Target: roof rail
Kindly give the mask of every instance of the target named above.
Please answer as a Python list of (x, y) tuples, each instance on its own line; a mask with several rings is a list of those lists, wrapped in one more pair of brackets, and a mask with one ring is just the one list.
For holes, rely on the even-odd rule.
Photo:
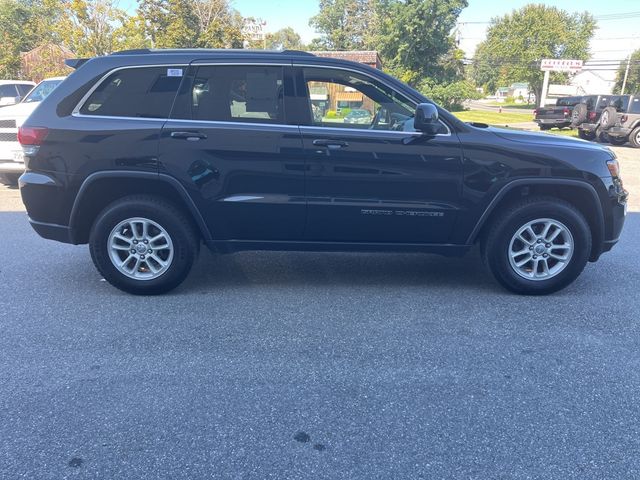
[(114, 52), (110, 55), (128, 55), (151, 54), (184, 53), (200, 53), (205, 54), (209, 53), (246, 54), (257, 54), (262, 53), (281, 54), (314, 56), (312, 53), (299, 50), (269, 50), (247, 49), (216, 49), (194, 48), (190, 48), (188, 49), (133, 49)]

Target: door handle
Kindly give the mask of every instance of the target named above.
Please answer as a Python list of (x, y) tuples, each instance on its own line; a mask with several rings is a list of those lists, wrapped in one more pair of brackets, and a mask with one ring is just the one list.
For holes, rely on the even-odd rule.
[(189, 141), (197, 141), (201, 139), (206, 139), (207, 137), (206, 135), (198, 132), (176, 131), (170, 133), (171, 138), (180, 139), (185, 139)]
[(317, 139), (312, 142), (314, 146), (320, 146), (325, 147), (331, 150), (334, 150), (348, 147), (348, 143), (345, 141), (329, 139)]

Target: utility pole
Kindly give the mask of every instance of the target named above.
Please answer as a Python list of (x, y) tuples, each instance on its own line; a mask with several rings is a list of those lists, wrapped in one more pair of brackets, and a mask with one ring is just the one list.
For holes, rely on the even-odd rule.
[(625, 90), (626, 84), (628, 77), (630, 67), (631, 55), (630, 53), (629, 55), (627, 64), (623, 81), (620, 94), (623, 95)]

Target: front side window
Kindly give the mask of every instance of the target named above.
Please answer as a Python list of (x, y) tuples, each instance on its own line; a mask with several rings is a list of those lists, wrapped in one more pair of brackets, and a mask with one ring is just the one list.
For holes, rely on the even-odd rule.
[(182, 87), (173, 117), (177, 118), (210, 121), (261, 123), (284, 123), (284, 107), (283, 68), (274, 66), (199, 66)]
[(314, 68), (303, 68), (307, 88), (308, 102), (311, 110), (310, 115), (312, 125), (316, 126), (352, 129), (368, 129), (398, 131), (414, 131), (413, 120), (415, 104), (397, 92), (372, 78), (355, 72), (334, 69)]
[(147, 67), (129, 68), (117, 71), (112, 74), (97, 87), (80, 109), (80, 114), (89, 115), (146, 118), (168, 118), (172, 104), (183, 77), (184, 67)]
[(4, 85), (0, 85), (0, 98), (9, 97), (16, 97), (18, 94), (16, 90), (16, 87), (12, 84), (6, 84)]

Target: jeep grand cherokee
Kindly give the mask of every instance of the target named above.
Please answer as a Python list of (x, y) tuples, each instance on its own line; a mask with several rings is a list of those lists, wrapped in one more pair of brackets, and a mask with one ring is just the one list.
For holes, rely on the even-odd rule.
[[(32, 227), (43, 237), (73, 244), (89, 244), (93, 261), (104, 278), (119, 289), (136, 294), (157, 294), (171, 290), (185, 279), (202, 244), (219, 253), (250, 249), (328, 251), (406, 251), (462, 255), (479, 242), (484, 260), (498, 282), (511, 291), (528, 294), (552, 293), (570, 284), (588, 263), (612, 248), (620, 236), (626, 212), (626, 198), (614, 153), (604, 147), (578, 140), (462, 122), (408, 86), (378, 70), (360, 64), (293, 51), (273, 52), (190, 50), (138, 50), (70, 63), (78, 69), (45, 99), (18, 131), (27, 164), (19, 183)], [(344, 97), (355, 107), (373, 112), (368, 124), (341, 122), (320, 112), (333, 110)]]

